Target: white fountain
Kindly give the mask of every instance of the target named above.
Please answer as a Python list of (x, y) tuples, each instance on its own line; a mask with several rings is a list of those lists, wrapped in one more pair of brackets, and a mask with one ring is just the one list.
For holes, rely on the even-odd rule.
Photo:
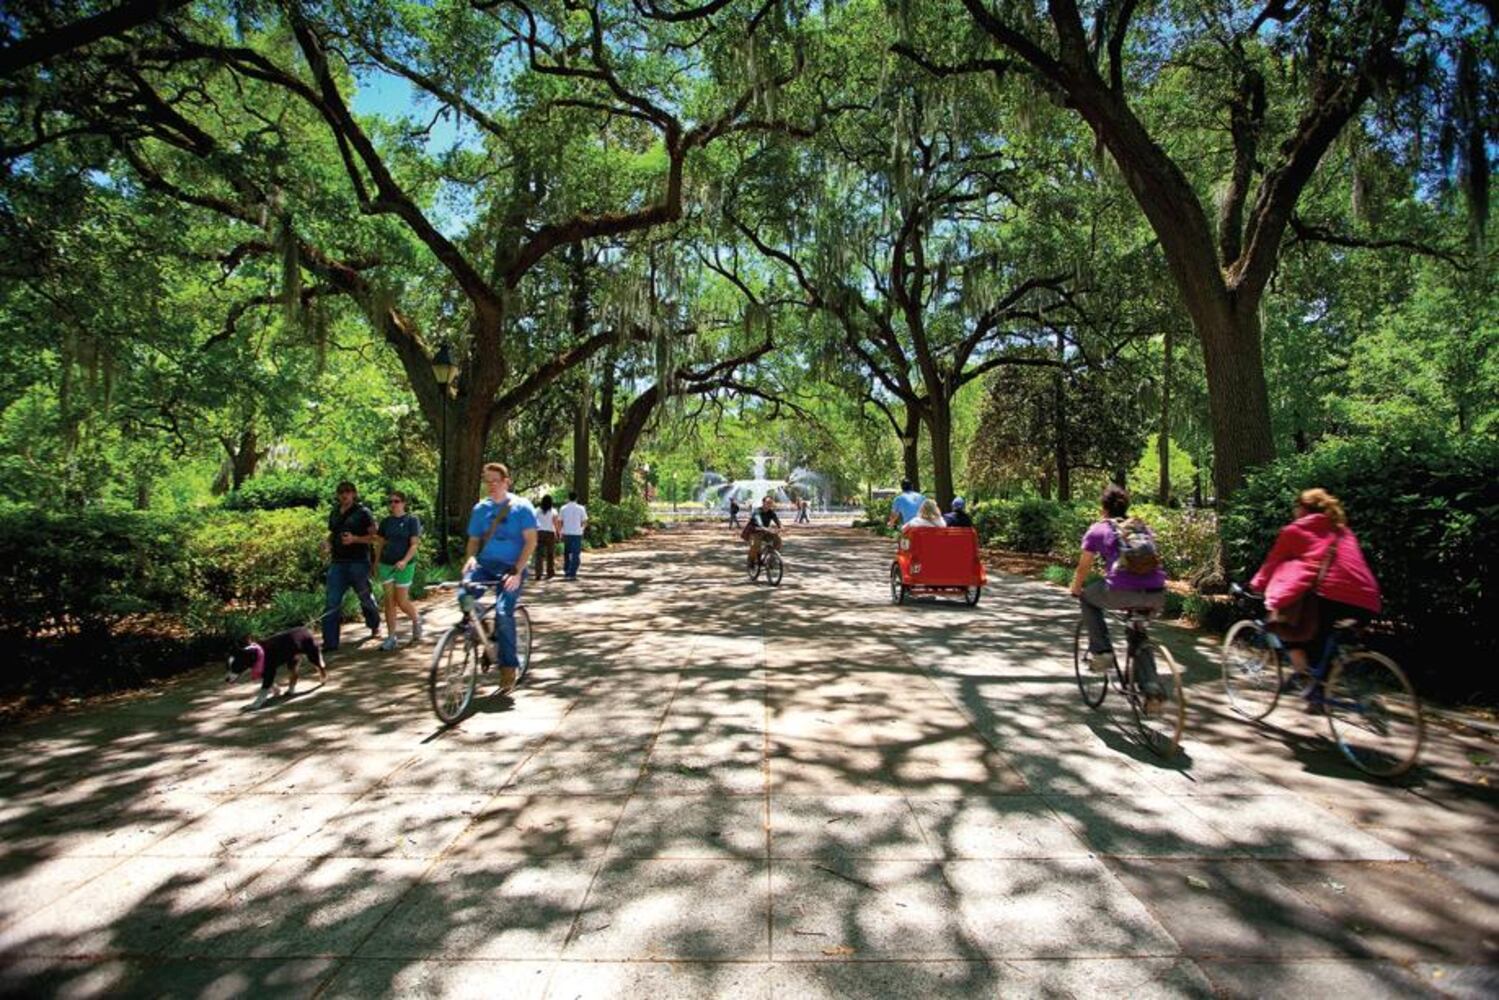
[(785, 479), (770, 479), (766, 477), (766, 466), (771, 457), (762, 453), (751, 457), (752, 473), (750, 478), (727, 481), (715, 472), (704, 473), (704, 484), (698, 494), (700, 501), (721, 508), (727, 508), (731, 499), (736, 500), (743, 506), (757, 505), (765, 495), (770, 495), (779, 503), (787, 503), (792, 499), (805, 497), (814, 502), (826, 502), (825, 480), (820, 474), (798, 467)]

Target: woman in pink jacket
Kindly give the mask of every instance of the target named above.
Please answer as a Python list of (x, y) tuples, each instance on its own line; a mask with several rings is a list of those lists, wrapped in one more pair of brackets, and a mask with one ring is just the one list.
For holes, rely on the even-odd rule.
[(1339, 501), (1324, 490), (1316, 488), (1303, 491), (1298, 497), (1294, 521), (1282, 528), (1272, 549), (1251, 582), (1251, 589), (1263, 592), (1268, 610), (1283, 610), (1311, 591), (1316, 602), (1317, 632), (1309, 641), (1287, 643), (1296, 672), (1304, 674), (1308, 667), (1308, 647), (1321, 654), (1334, 621), (1353, 617), (1364, 621), (1381, 610), (1381, 594)]

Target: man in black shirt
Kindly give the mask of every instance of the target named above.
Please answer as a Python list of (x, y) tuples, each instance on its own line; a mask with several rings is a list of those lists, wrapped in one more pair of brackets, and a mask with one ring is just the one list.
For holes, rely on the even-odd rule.
[(974, 527), (970, 516), (966, 512), (966, 503), (962, 497), (956, 497), (952, 502), (950, 512), (944, 515), (944, 519), (949, 527)]
[(378, 538), (373, 514), (359, 501), (354, 484), (344, 480), (337, 487), (337, 504), (328, 516), (328, 536), (321, 547), (331, 558), (326, 585), (325, 610), (322, 622), (323, 650), (326, 654), (339, 648), (342, 600), (346, 591), (352, 587), (358, 595), (365, 623), (370, 630), (370, 638), (379, 638), (380, 611), (371, 593), (371, 547)]
[(778, 549), (780, 545), (780, 536), (771, 530), (772, 524), (778, 530), (782, 525), (775, 510), (773, 497), (766, 495), (763, 499), (760, 507), (752, 512), (745, 527), (745, 534), (750, 543), (747, 565), (754, 566), (759, 557), (762, 543), (766, 541)]

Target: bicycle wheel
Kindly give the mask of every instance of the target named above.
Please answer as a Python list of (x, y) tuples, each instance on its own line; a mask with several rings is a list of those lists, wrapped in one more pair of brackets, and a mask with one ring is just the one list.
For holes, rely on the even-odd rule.
[(528, 675), (531, 666), (533, 634), (528, 610), (523, 606), (518, 606), (515, 610), (516, 642), (517, 655), (519, 662), (517, 677), (517, 684), (523, 682)]
[(903, 583), (900, 568), (898, 563), (892, 563), (890, 574), (891, 600), (893, 604), (902, 604), (907, 596), (907, 589)]
[(778, 552), (772, 549), (764, 557), (765, 574), (767, 583), (773, 586), (778, 586), (783, 577), (784, 569), (783, 561)]
[(472, 703), (479, 669), (480, 650), (478, 642), (466, 623), (460, 623), (450, 628), (441, 639), (434, 651), (429, 674), (429, 694), (432, 707), (439, 720), (448, 725), (454, 724), (465, 715)]
[(973, 586), (966, 589), (964, 596), (965, 602), (970, 606), (974, 606), (979, 602), (981, 594), (981, 588), (977, 586)]
[(1083, 623), (1080, 619), (1075, 630), (1073, 654), (1075, 672), (1078, 686), (1084, 701), (1090, 708), (1097, 708), (1103, 701), (1109, 688), (1109, 675), (1105, 672), (1093, 672), (1089, 663), (1087, 634)]
[(1263, 719), (1277, 706), (1283, 679), (1283, 666), (1280, 651), (1271, 641), (1271, 636), (1259, 622), (1246, 619), (1235, 623), (1225, 636), (1221, 654), (1222, 677), (1230, 705), (1235, 712), (1252, 721)]
[[(1172, 757), (1178, 749), (1185, 722), (1185, 701), (1178, 667), (1169, 651), (1151, 640), (1148, 645), (1154, 659), (1156, 677), (1163, 689), (1164, 699), (1153, 713), (1145, 713), (1145, 697), (1137, 691), (1131, 694), (1130, 700), (1137, 727), (1144, 741), (1159, 755), (1166, 758)], [(1132, 663), (1130, 683), (1135, 685), (1138, 672)], [(1141, 655), (1137, 649), (1136, 660)]]
[(747, 567), (747, 573), (750, 581), (757, 581), (760, 573), (761, 565), (761, 560), (757, 558), (748, 562)]
[(1360, 770), (1379, 777), (1393, 777), (1405, 773), (1416, 761), (1424, 736), (1424, 725), (1418, 697), (1402, 670), (1389, 658), (1377, 652), (1361, 650), (1341, 659), (1334, 667), (1327, 681), (1324, 697), (1332, 735), (1342, 753)]

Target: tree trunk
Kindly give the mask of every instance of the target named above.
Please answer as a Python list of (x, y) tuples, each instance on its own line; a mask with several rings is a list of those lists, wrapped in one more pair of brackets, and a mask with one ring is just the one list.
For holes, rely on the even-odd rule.
[[(1056, 478), (1057, 500), (1062, 503), (1070, 503), (1072, 499), (1070, 472), (1070, 457), (1067, 445), (1068, 438), (1065, 369), (1060, 366), (1055, 371), (1053, 383), (1054, 397), (1053, 415), (1054, 459)], [(1059, 328), (1056, 334), (1058, 361), (1065, 359), (1065, 341), (1063, 333)]]
[(901, 435), (902, 451), (903, 478), (911, 483), (915, 489), (920, 489), (919, 443), (919, 434), (921, 422), (921, 414), (919, 408), (907, 404), (905, 411), (904, 428)]
[(952, 422), (951, 401), (940, 388), (932, 396), (927, 412), (927, 422), (934, 477), (934, 490), (937, 501), (944, 511), (949, 508), (954, 495), (951, 453)]
[(1273, 460), (1274, 453), (1257, 302), (1222, 303), (1219, 309), (1192, 309), (1203, 351), (1214, 449), (1213, 483), (1218, 503), (1226, 500), (1244, 481), (1249, 470)]
[(1172, 355), (1172, 327), (1168, 324), (1165, 329), (1163, 348), (1163, 365), (1161, 403), (1161, 415), (1158, 444), (1159, 479), (1157, 497), (1158, 504), (1164, 507), (1169, 506), (1171, 498), (1171, 487), (1169, 463), (1170, 443), (1170, 394)]
[[(593, 385), (584, 368), (573, 430), (573, 456), (572, 489), (577, 495), (579, 503), (587, 505), (590, 493), (590, 473), (591, 443), (589, 421), (593, 400)], [(575, 243), (569, 249), (570, 291), (569, 324), (574, 342), (582, 342), (587, 332), (589, 321), (588, 258), (581, 243)]]
[(231, 454), (231, 490), (239, 490), (247, 480), (253, 476), (259, 461), (265, 454), (257, 449), (258, 439), (254, 426), (249, 426), (241, 434), (235, 450)]
[(603, 475), (601, 486), (601, 500), (616, 504), (622, 502), (624, 486), (632, 454), (660, 397), (658, 386), (652, 386), (628, 406), (611, 432), (605, 449)]
[(469, 513), (481, 494), (482, 468), (485, 462), (484, 453), (489, 431), (488, 399), (473, 400), (461, 395), (448, 403), (447, 481), (444, 486), (449, 541), (464, 538)]
[(577, 495), (579, 504), (587, 504), (589, 498), (591, 445), (589, 421), (592, 407), (592, 384), (585, 374), (576, 404), (573, 429), (573, 448), (572, 489)]

